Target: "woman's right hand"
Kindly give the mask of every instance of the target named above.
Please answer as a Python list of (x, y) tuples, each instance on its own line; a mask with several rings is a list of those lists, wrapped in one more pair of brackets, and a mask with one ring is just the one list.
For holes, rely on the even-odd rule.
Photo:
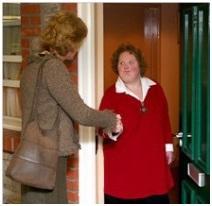
[(118, 113), (116, 116), (116, 127), (111, 130), (112, 131), (106, 132), (106, 133), (111, 140), (116, 141), (117, 141), (118, 138), (123, 131), (123, 125), (121, 119), (121, 117)]

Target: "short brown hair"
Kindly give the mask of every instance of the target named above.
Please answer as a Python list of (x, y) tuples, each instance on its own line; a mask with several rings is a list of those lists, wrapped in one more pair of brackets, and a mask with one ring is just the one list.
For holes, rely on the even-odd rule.
[(112, 68), (115, 73), (118, 74), (118, 64), (119, 58), (122, 53), (126, 51), (133, 55), (134, 55), (138, 62), (139, 63), (140, 71), (141, 76), (144, 76), (146, 65), (144, 58), (140, 50), (140, 49), (134, 47), (132, 44), (128, 43), (127, 44), (123, 44), (119, 45), (117, 49), (115, 51), (112, 56)]
[(78, 17), (74, 13), (70, 12), (59, 12), (59, 13), (52, 17), (48, 23), (48, 24), (41, 34), (41, 40), (43, 49), (47, 50), (54, 49), (61, 55), (65, 55), (70, 51), (75, 49), (79, 49), (81, 45), (83, 40), (87, 35), (87, 27), (85, 23)]

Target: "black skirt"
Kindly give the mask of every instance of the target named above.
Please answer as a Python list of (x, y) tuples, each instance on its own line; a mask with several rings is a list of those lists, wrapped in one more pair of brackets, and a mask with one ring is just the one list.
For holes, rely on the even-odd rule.
[(169, 201), (168, 194), (158, 195), (150, 196), (145, 198), (131, 199), (123, 199), (115, 197), (105, 194), (104, 199), (104, 203), (107, 204), (169, 204)]

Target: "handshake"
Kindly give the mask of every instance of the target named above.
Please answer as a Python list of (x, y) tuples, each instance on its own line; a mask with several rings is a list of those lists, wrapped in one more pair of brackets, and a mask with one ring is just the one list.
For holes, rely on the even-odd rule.
[(118, 113), (116, 116), (116, 126), (112, 131), (112, 132), (108, 134), (109, 138), (115, 141), (117, 141), (118, 136), (123, 132), (123, 125), (121, 119), (121, 117)]

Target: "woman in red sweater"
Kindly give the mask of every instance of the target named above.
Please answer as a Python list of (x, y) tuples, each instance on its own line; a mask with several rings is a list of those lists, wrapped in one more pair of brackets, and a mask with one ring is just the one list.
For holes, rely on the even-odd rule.
[(169, 120), (167, 100), (161, 87), (158, 83), (144, 76), (144, 70), (145, 66), (142, 54), (139, 49), (130, 44), (121, 44), (114, 53), (112, 59), (112, 67), (114, 72), (118, 74), (118, 78), (115, 84), (110, 87), (105, 93), (101, 103), (100, 109), (111, 109), (116, 113), (121, 115), (123, 126), (122, 132), (117, 134), (104, 134), (104, 162), (104, 181), (105, 203), (117, 204), (132, 203), (138, 204), (145, 203), (169, 203), (168, 192), (174, 184), (170, 172), (169, 165), (173, 159), (173, 149), (170, 122)]

